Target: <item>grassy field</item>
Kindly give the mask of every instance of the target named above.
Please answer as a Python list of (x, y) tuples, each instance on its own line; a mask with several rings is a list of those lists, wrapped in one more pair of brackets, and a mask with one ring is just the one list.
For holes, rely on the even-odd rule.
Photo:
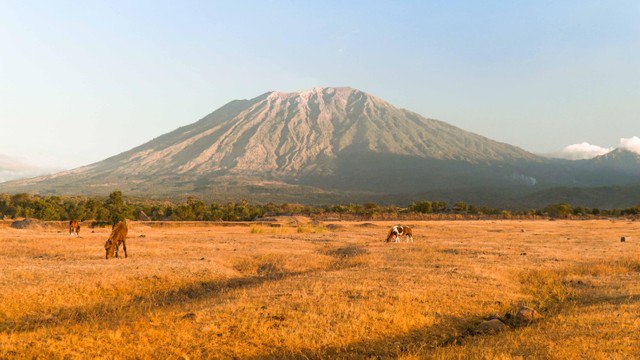
[[(0, 227), (0, 358), (254, 358), (398, 358), (409, 359), (434, 358), (640, 358), (640, 222), (602, 221), (472, 221), (413, 222), (415, 243), (388, 244), (383, 242), (389, 223), (345, 222), (275, 228), (263, 225), (225, 226), (153, 226), (131, 223), (127, 245), (130, 258), (105, 260), (103, 245), (110, 229), (82, 229), (81, 238), (69, 238), (64, 229), (22, 230)], [(503, 318), (523, 304), (535, 308), (544, 317), (530, 324), (514, 326), (492, 334), (477, 332), (478, 323), (495, 316)]]

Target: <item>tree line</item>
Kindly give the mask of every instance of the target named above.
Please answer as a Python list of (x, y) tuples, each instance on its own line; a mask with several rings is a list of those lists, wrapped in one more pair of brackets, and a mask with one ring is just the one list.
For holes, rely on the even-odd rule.
[(243, 200), (237, 202), (219, 203), (206, 203), (195, 197), (190, 197), (181, 202), (159, 201), (145, 199), (125, 198), (121, 191), (114, 191), (108, 197), (54, 196), (31, 195), (26, 193), (12, 195), (0, 194), (0, 218), (10, 219), (21, 218), (34, 218), (47, 221), (80, 220), (91, 220), (113, 224), (122, 219), (165, 221), (249, 221), (266, 216), (291, 215), (354, 215), (367, 218), (385, 215), (391, 216), (405, 214), (447, 214), (490, 215), (508, 218), (515, 216), (547, 216), (552, 218), (630, 216), (640, 215), (640, 205), (625, 209), (607, 209), (575, 207), (565, 203), (553, 204), (541, 209), (519, 210), (512, 211), (468, 204), (462, 201), (451, 204), (440, 201), (423, 201), (415, 202), (406, 207), (400, 207), (393, 205), (382, 205), (374, 203), (315, 206), (288, 203), (280, 204), (251, 204)]

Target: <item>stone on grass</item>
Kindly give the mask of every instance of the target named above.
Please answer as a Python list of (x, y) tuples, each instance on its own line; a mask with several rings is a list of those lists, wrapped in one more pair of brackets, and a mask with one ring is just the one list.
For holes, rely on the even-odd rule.
[(518, 309), (518, 310), (515, 317), (516, 322), (520, 323), (521, 324), (527, 324), (542, 318), (542, 315), (534, 309), (529, 307), (523, 306)]
[(474, 332), (477, 334), (494, 334), (503, 331), (507, 329), (507, 325), (504, 324), (501, 320), (497, 319), (488, 320), (484, 321), (477, 325)]

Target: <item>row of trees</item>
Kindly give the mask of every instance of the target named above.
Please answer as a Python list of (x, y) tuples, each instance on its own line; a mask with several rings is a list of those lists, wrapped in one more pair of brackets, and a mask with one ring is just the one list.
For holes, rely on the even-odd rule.
[(20, 217), (35, 218), (48, 221), (78, 219), (114, 223), (125, 218), (137, 220), (216, 221), (247, 221), (267, 215), (300, 214), (311, 215), (334, 214), (345, 214), (365, 216), (373, 216), (379, 214), (445, 214), (500, 215), (506, 217), (513, 215), (524, 216), (547, 216), (557, 218), (568, 218), (574, 216), (633, 216), (640, 215), (640, 205), (626, 209), (590, 209), (582, 207), (573, 207), (565, 203), (553, 204), (541, 209), (512, 211), (471, 205), (464, 202), (458, 202), (451, 205), (445, 202), (435, 202), (427, 201), (415, 202), (405, 208), (394, 206), (384, 206), (374, 203), (321, 206), (306, 206), (298, 204), (250, 204), (246, 201), (230, 202), (223, 204), (214, 202), (207, 204), (193, 196), (180, 203), (155, 201), (140, 199), (125, 199), (120, 191), (114, 191), (107, 198), (43, 196), (24, 194), (9, 195), (0, 193), (0, 218), (16, 218)]

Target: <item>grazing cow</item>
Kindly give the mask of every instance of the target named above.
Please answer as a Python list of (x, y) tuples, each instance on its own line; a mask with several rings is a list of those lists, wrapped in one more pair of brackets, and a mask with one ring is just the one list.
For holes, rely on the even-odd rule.
[(114, 256), (114, 254), (117, 259), (120, 245), (122, 243), (125, 256), (127, 259), (127, 254), (126, 245), (125, 241), (127, 236), (128, 230), (126, 220), (118, 222), (113, 228), (111, 233), (108, 239), (105, 244), (106, 258), (107, 259)]
[(79, 220), (71, 220), (69, 223), (69, 236), (74, 236), (72, 235), (79, 236), (80, 229), (80, 225), (78, 221)]
[(413, 242), (412, 231), (412, 229), (408, 226), (395, 225), (389, 232), (387, 237), (386, 242), (390, 242), (392, 239), (397, 243), (401, 242), (400, 241), (400, 237), (405, 235), (406, 241), (407, 242)]

